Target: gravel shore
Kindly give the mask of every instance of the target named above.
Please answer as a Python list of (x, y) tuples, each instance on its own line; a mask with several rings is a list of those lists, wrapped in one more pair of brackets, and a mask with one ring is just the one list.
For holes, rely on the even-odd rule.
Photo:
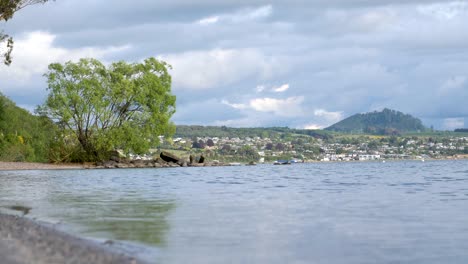
[(79, 238), (72, 236), (47, 225), (22, 217), (0, 214), (0, 263), (5, 264), (86, 264), (90, 263), (103, 264), (141, 264), (146, 262), (127, 256), (108, 246), (97, 242)]
[(80, 164), (60, 164), (42, 163), (20, 162), (0, 162), (0, 170), (47, 170), (68, 169), (81, 169), (85, 168), (85, 166)]

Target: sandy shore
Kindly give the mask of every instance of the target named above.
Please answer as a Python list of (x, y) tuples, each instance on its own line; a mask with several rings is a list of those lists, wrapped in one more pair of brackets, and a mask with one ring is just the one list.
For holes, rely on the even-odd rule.
[(106, 245), (97, 242), (78, 238), (57, 230), (50, 226), (26, 218), (0, 214), (0, 262), (3, 264), (60, 264), (64, 263), (69, 264), (83, 264), (88, 263), (105, 264), (109, 263), (122, 264), (135, 264), (146, 263), (126, 255)]
[(50, 170), (71, 169), (84, 169), (85, 167), (84, 165), (78, 164), (63, 164), (41, 163), (19, 162), (0, 162), (0, 170)]

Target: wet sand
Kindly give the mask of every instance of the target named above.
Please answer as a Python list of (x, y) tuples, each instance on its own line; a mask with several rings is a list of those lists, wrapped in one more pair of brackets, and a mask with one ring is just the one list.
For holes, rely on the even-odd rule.
[(65, 164), (40, 163), (22, 162), (0, 162), (0, 170), (50, 170), (71, 169), (84, 169), (85, 165), (75, 163)]
[(92, 241), (75, 237), (61, 231), (57, 230), (51, 226), (22, 217), (0, 214), (0, 262), (3, 264), (57, 264), (61, 263), (74, 264), (83, 264), (88, 263), (105, 264), (109, 263), (122, 264), (135, 264), (146, 263), (129, 256), (127, 256), (107, 245)]

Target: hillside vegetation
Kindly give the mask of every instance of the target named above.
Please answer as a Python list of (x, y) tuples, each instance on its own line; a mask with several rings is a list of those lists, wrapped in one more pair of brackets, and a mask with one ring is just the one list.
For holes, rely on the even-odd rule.
[(55, 132), (53, 123), (47, 118), (33, 115), (24, 109), (16, 106), (14, 102), (4, 96), (0, 92), (0, 160), (5, 161), (38, 161), (43, 162), (49, 160), (49, 151)]
[(229, 137), (231, 138), (236, 137), (243, 138), (248, 137), (252, 138), (257, 137), (263, 138), (278, 137), (283, 137), (293, 135), (304, 135), (319, 138), (326, 139), (331, 137), (331, 133), (327, 131), (319, 130), (294, 129), (286, 127), (273, 127), (263, 128), (259, 127), (255, 128), (235, 128), (223, 126), (209, 126), (187, 125), (177, 125), (175, 136), (178, 137)]
[(421, 120), (410, 115), (398, 111), (387, 109), (380, 112), (373, 112), (361, 114), (356, 114), (341, 121), (325, 129), (325, 130), (346, 133), (368, 134), (389, 135), (396, 135), (402, 133), (422, 131), (427, 130), (422, 124)]

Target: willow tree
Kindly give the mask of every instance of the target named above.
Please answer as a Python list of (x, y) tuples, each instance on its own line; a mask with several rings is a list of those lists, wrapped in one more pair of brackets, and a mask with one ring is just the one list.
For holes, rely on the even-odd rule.
[(48, 88), (49, 94), (46, 101), (39, 111), (53, 120), (61, 127), (64, 142), (77, 142), (81, 150), (85, 155), (81, 160), (94, 160), (103, 159), (110, 150), (122, 149), (126, 152), (141, 153), (158, 144), (160, 135), (172, 135), (175, 131), (175, 126), (169, 121), (175, 110), (175, 96), (171, 94), (171, 77), (168, 72), (169, 65), (154, 58), (149, 58), (140, 63), (116, 62), (107, 67), (97, 60), (93, 59), (81, 59), (78, 63), (70, 62), (63, 64), (55, 63), (49, 65), (49, 70), (45, 75), (48, 80)]
[[(15, 13), (19, 10), (27, 6), (35, 4), (44, 3), (49, 0), (0, 0), (0, 21), (7, 21), (12, 18)], [(0, 49), (0, 54), (3, 58), (3, 62), (7, 65), (11, 64), (11, 53), (13, 49), (13, 38), (2, 32), (0, 32), (0, 44), (5, 43), (4, 49)]]

